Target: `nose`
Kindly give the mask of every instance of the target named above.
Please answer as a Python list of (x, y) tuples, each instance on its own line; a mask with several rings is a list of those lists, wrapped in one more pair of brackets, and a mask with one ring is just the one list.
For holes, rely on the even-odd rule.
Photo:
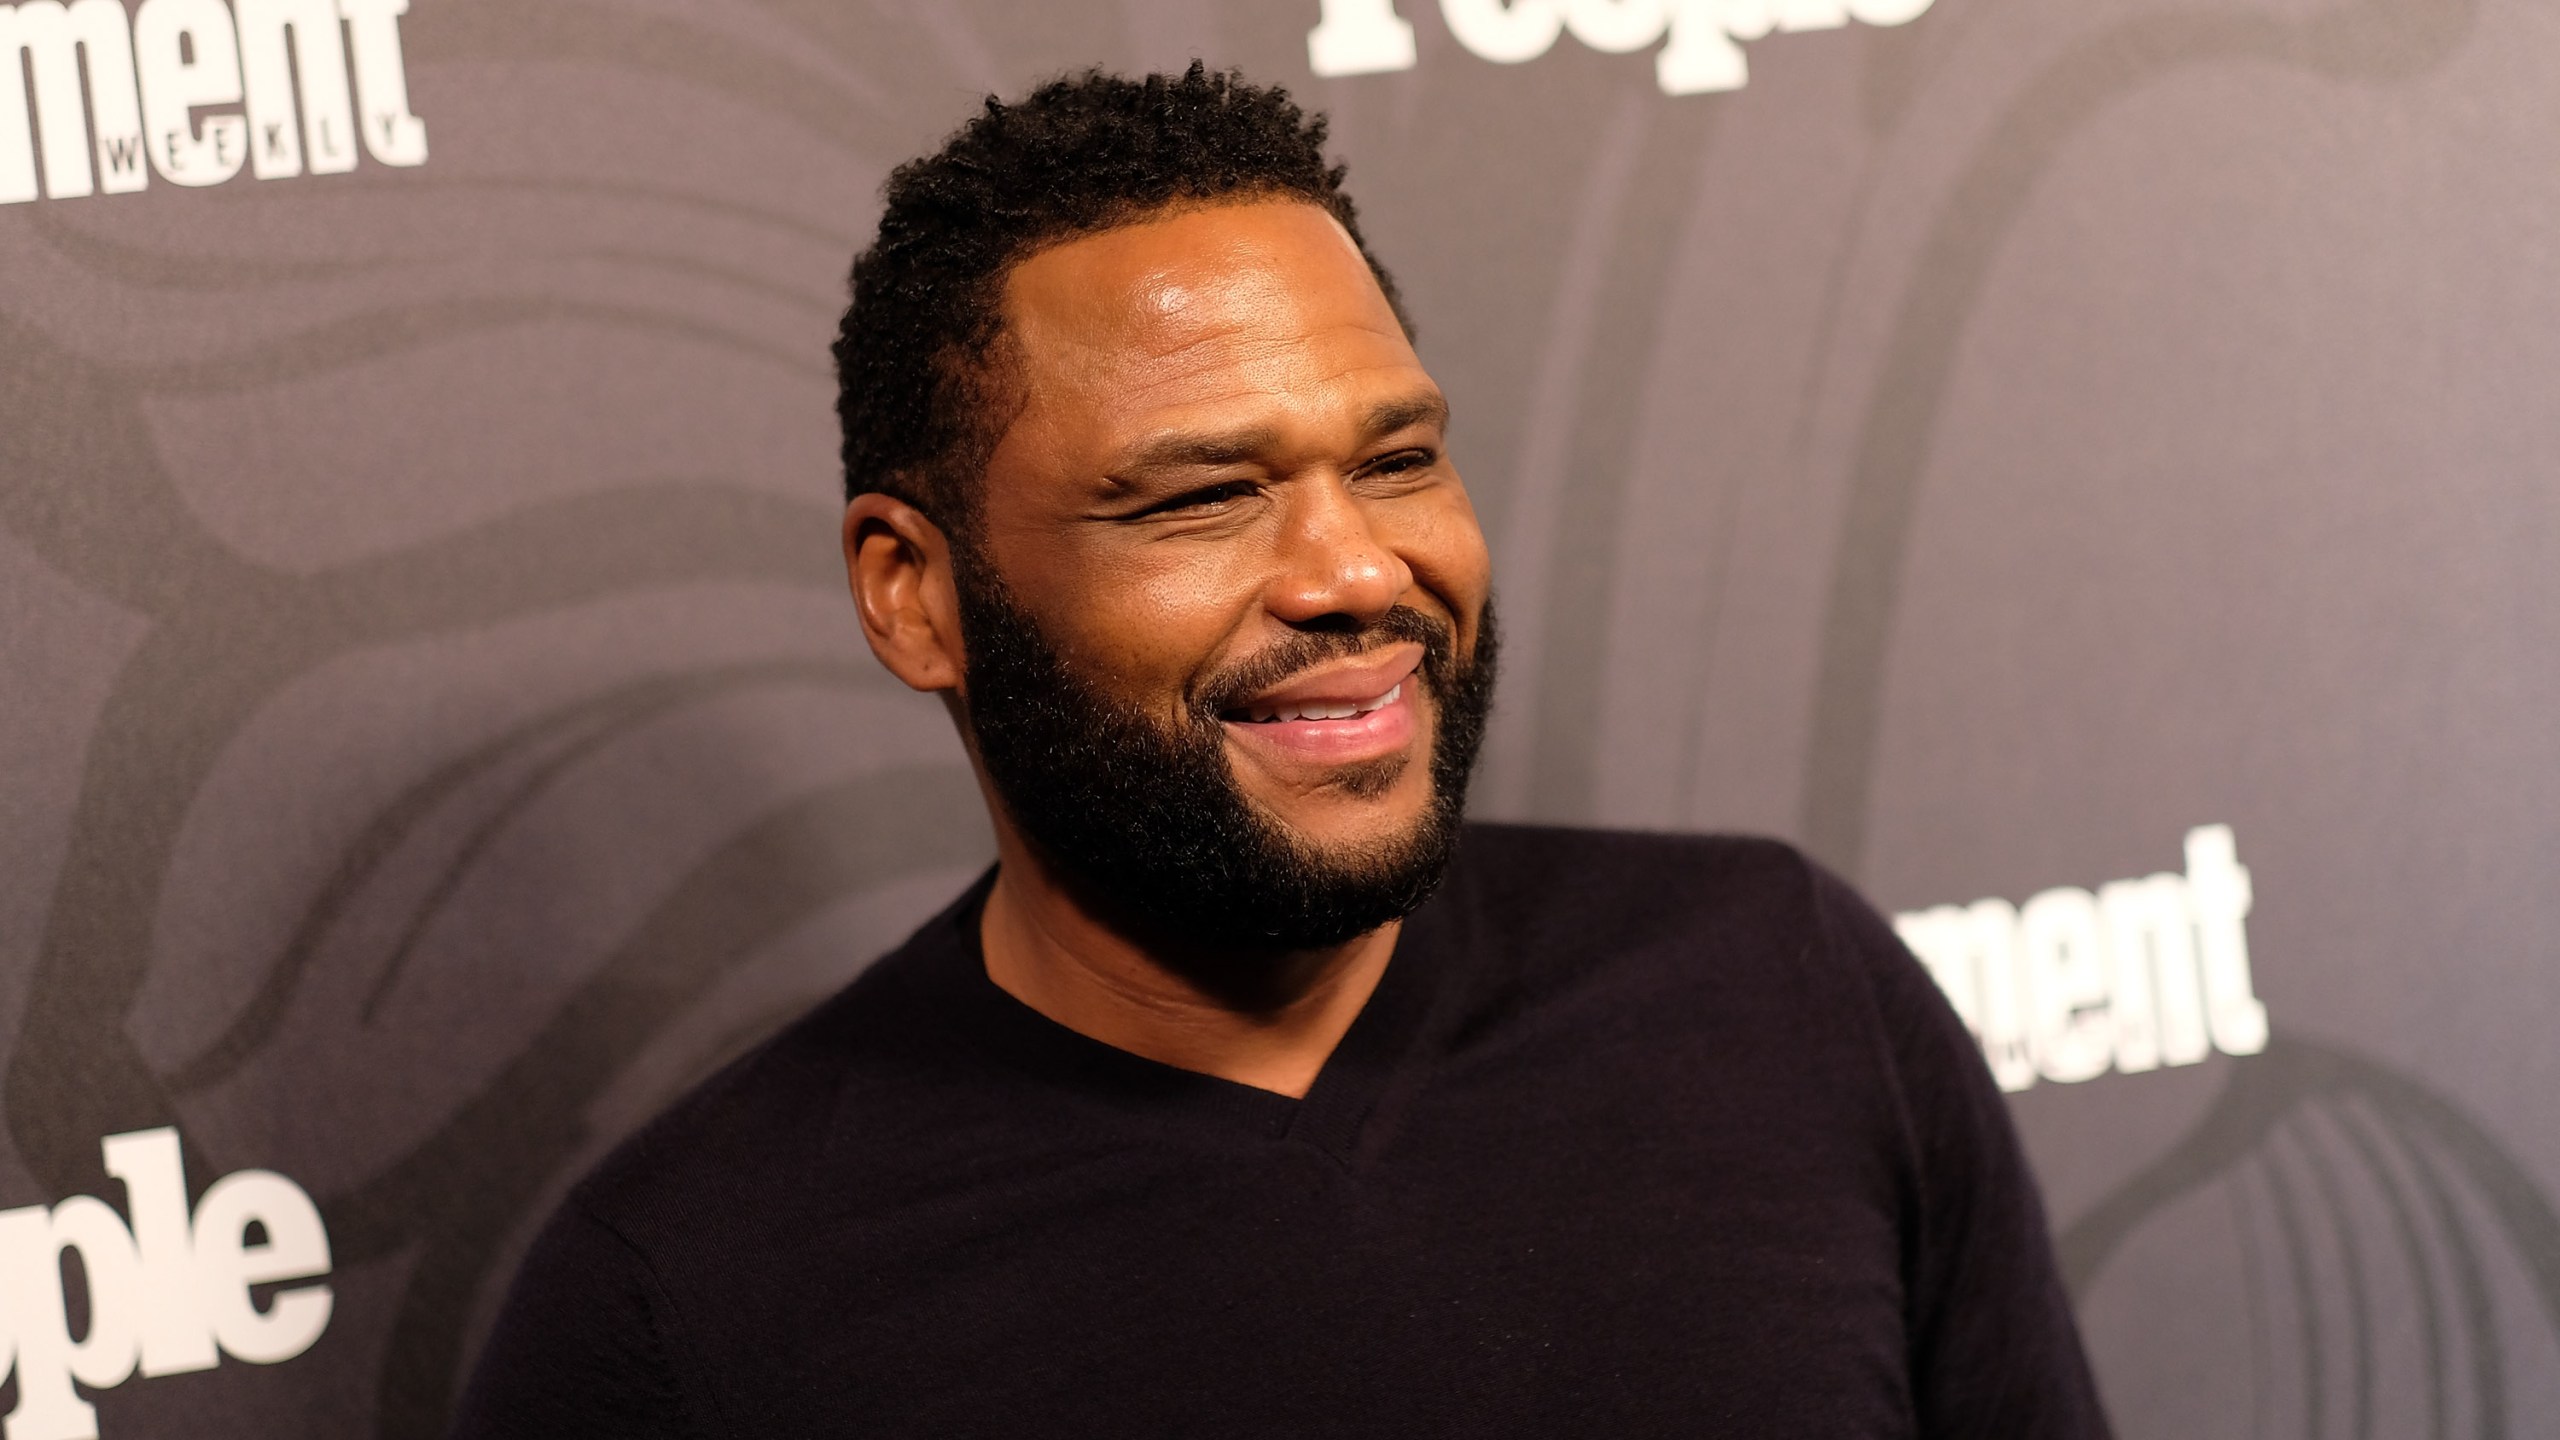
[(1265, 608), (1276, 618), (1294, 626), (1321, 626), (1335, 618), (1362, 625), (1376, 621), (1399, 601), (1414, 582), (1411, 568), (1384, 538), (1361, 502), (1338, 477), (1308, 477), (1293, 487), (1280, 543), (1279, 563), (1265, 597)]

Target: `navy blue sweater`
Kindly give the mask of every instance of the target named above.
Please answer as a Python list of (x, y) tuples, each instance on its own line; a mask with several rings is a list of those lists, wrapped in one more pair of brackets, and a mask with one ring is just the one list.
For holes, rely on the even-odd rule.
[(974, 939), (985, 880), (846, 990), (648, 1126), (579, 1186), (534, 1246), (465, 1396), (455, 1434), (466, 1439), (950, 1436), (1666, 1435), (1754, 1437), (2087, 1437), (2106, 1433), (2032, 1185), (2002, 1103), (1966, 1031), (1886, 925), (1839, 883), (1775, 842), (1471, 826), (1441, 891), (1409, 920), (1380, 986), (1302, 1101), (1158, 1064), (1058, 1027), (988, 980)]

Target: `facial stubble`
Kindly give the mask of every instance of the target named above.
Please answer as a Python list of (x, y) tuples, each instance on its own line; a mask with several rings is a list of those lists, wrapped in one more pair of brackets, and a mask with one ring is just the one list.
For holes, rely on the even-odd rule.
[[(1448, 621), (1402, 605), (1370, 624), (1297, 630), (1199, 684), (1172, 725), (1098, 688), (1075, 670), (979, 555), (953, 556), (966, 657), (964, 710), (976, 752), (1015, 827), (1083, 902), (1116, 926), (1225, 975), (1200, 977), (1245, 983), (1257, 961), (1341, 944), (1413, 912), (1437, 886), (1456, 848), (1467, 786), (1490, 709), (1496, 649), (1491, 605), (1481, 612), (1471, 653), (1461, 656)], [(1245, 698), (1324, 661), (1411, 641), (1425, 652), (1414, 678), (1432, 700), (1429, 794), (1419, 817), (1397, 834), (1369, 842), (1317, 848), (1293, 834), (1242, 791), (1228, 757), (1224, 715)], [(1372, 799), (1395, 787), (1411, 762), (1402, 755), (1341, 767), (1326, 783), (1347, 796)]]

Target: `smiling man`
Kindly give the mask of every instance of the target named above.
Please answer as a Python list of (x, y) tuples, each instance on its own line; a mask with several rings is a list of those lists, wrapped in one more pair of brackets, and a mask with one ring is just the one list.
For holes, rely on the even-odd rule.
[(1390, 1434), (2077, 1437), (2105, 1433), (2029, 1177), (1979, 1053), (1921, 970), (1863, 903), (1781, 844), (1462, 825), (1496, 662), (1487, 550), (1447, 446), (1448, 414), (1311, 122), (1281, 94), (1195, 68), (1183, 78), (1081, 76), (986, 112), (894, 178), (837, 344), (848, 490), (844, 551), (865, 637), (899, 680), (945, 699), (974, 762), (998, 842), (997, 867), (853, 986), (654, 1122), (576, 1189), (534, 1246), (462, 1405), (462, 1437)]

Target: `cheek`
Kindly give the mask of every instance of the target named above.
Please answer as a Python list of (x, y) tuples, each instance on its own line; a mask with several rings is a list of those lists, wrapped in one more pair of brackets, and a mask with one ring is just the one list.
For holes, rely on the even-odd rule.
[(1177, 693), (1218, 656), (1252, 605), (1257, 588), (1236, 557), (1203, 553), (1118, 558), (1093, 568), (1072, 599), (1060, 606), (1054, 634), (1104, 683), (1130, 698)]
[(1105, 692), (1153, 711), (1178, 709), (1181, 689), (1215, 656), (1255, 597), (1249, 569), (1234, 547), (1113, 544), (1108, 536), (1036, 515), (990, 518), (990, 551), (1019, 604), (1036, 619), (1042, 632), (1074, 671)]
[(1489, 550), (1465, 492), (1455, 488), (1432, 495), (1400, 517), (1399, 531), (1393, 542), (1414, 573), (1416, 586), (1439, 598), (1464, 629), (1472, 626), (1490, 590), (1491, 566)]

